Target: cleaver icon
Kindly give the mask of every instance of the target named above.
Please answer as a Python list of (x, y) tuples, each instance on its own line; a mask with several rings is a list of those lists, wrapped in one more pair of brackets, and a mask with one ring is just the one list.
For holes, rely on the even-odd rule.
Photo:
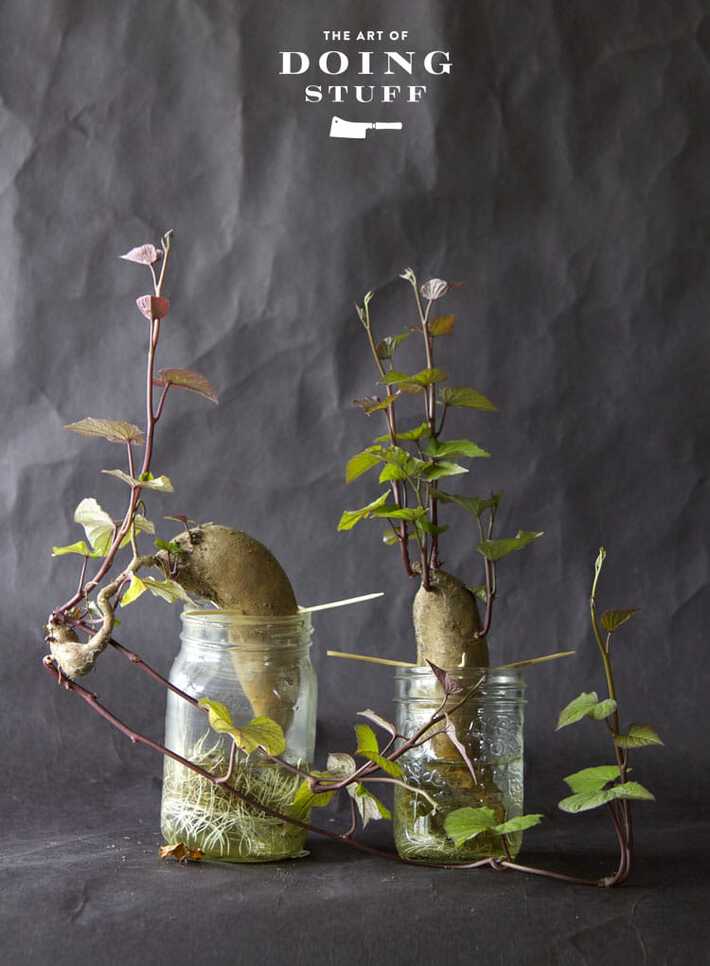
[(330, 138), (359, 139), (365, 139), (369, 130), (402, 130), (402, 122), (356, 122), (348, 121), (334, 115), (331, 122), (330, 133)]

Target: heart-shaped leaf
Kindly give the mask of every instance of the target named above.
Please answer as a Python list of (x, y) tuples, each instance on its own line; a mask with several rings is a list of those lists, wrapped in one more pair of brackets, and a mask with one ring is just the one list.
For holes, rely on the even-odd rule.
[(160, 251), (152, 244), (148, 243), (134, 248), (119, 256), (122, 259), (139, 264), (150, 265), (157, 261), (160, 256)]
[(140, 444), (144, 444), (144, 436), (142, 431), (138, 426), (126, 421), (87, 417), (77, 422), (65, 425), (64, 428), (84, 436), (104, 438), (112, 442), (125, 444), (129, 442)]
[(286, 746), (285, 739), (282, 728), (276, 722), (265, 716), (258, 716), (242, 727), (236, 726), (232, 720), (231, 713), (226, 705), (220, 702), (205, 698), (200, 698), (198, 704), (207, 711), (210, 725), (216, 732), (229, 734), (239, 748), (249, 754), (258, 749), (264, 750), (267, 754), (277, 756), (282, 754)]
[(209, 381), (203, 375), (188, 369), (170, 368), (159, 370), (154, 380), (155, 385), (162, 386), (168, 385), (194, 392), (213, 402), (218, 404), (218, 396), (216, 391)]
[(435, 337), (452, 334), (455, 326), (455, 316), (452, 314), (447, 314), (435, 318), (429, 322), (427, 327), (430, 334)]
[(175, 492), (169, 477), (162, 475), (156, 478), (151, 475), (145, 480), (134, 478), (120, 469), (104, 470), (100, 471), (105, 474), (116, 478), (130, 486), (161, 492), (170, 493)]
[(545, 532), (539, 532), (519, 531), (514, 538), (492, 539), (482, 541), (476, 548), (483, 556), (492, 561), (498, 561), (512, 552), (520, 550), (524, 548), (534, 541), (540, 538)]
[(441, 395), (441, 400), (445, 405), (449, 406), (478, 409), (478, 410), (495, 412), (498, 408), (485, 396), (477, 390), (467, 387), (447, 387), (442, 390)]
[(458, 680), (451, 676), (449, 673), (432, 662), (427, 659), (427, 663), (444, 691), (446, 695), (461, 693), (464, 689)]
[(615, 736), (614, 741), (617, 746), (623, 748), (635, 748), (653, 745), (663, 745), (663, 742), (653, 727), (648, 724), (640, 724), (634, 723), (629, 726), (627, 733)]
[(147, 294), (136, 299), (136, 305), (143, 316), (150, 321), (163, 318), (169, 313), (169, 300), (163, 297)]
[(445, 280), (437, 278), (433, 278), (422, 284), (420, 288), (420, 292), (423, 298), (432, 301), (436, 300), (445, 295), (450, 285)]
[(492, 828), (496, 825), (496, 814), (493, 809), (485, 806), (476, 808), (470, 807), (465, 807), (452, 810), (446, 817), (444, 821), (444, 828), (447, 834), (453, 841), (456, 847), (460, 847), (467, 841)]

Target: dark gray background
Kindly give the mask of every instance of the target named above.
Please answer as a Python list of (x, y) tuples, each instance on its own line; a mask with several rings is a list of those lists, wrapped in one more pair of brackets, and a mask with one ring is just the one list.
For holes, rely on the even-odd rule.
[[(707, 244), (710, 209), (710, 5), (690, 0), (539, 2), (128, 2), (4, 0), (0, 8), (0, 317), (2, 328), (2, 557), (4, 584), (2, 728), (8, 924), (14, 961), (54, 961), (163, 962), (177, 953), (227, 962), (231, 903), (238, 899), (247, 961), (300, 961), (321, 927), (327, 962), (432, 961), (440, 941), (450, 961), (578, 963), (603, 943), (607, 962), (686, 962), (698, 884), (684, 868), (708, 837), (701, 820), (708, 791), (706, 628), (709, 606), (707, 414), (710, 410)], [(544, 529), (544, 540), (502, 564), (492, 654), (500, 662), (575, 647), (576, 659), (529, 671), (527, 808), (549, 814), (546, 842), (585, 844), (596, 819), (563, 817), (554, 807), (564, 790), (559, 777), (607, 753), (592, 723), (554, 735), (557, 710), (580, 690), (603, 686), (587, 621), (586, 596), (598, 544), (610, 550), (602, 602), (643, 608), (618, 644), (620, 696), (627, 719), (651, 720), (667, 745), (637, 756), (637, 777), (656, 791), (659, 804), (637, 809), (646, 864), (625, 896), (594, 897), (521, 880), (459, 879), (361, 862), (314, 844), (316, 859), (282, 871), (156, 868), (160, 762), (110, 730), (41, 672), (41, 627), (49, 610), (73, 590), (72, 559), (52, 560), (49, 547), (79, 538), (71, 513), (85, 495), (119, 512), (121, 489), (97, 471), (116, 464), (120, 450), (63, 433), (62, 424), (89, 415), (142, 419), (144, 328), (132, 300), (147, 289), (142, 271), (115, 256), (172, 226), (176, 232), (159, 365), (194, 366), (220, 388), (221, 406), (175, 392), (159, 430), (155, 466), (176, 483), (176, 496), (150, 499), (149, 515), (180, 511), (245, 529), (271, 547), (287, 569), (303, 605), (383, 589), (386, 599), (319, 617), (313, 656), (320, 675), (319, 749), (345, 748), (353, 713), (366, 706), (390, 711), (391, 672), (325, 658), (327, 646), (409, 659), (414, 649), (408, 611), (413, 590), (371, 523), (345, 536), (335, 532), (340, 511), (374, 498), (373, 482), (343, 483), (343, 462), (381, 429), (350, 406), (353, 398), (374, 391), (373, 373), (353, 303), (372, 287), (374, 324), (382, 335), (414, 320), (401, 268), (466, 282), (443, 304), (459, 318), (456, 337), (440, 342), (454, 384), (475, 385), (500, 404), (499, 415), (469, 414), (450, 424), (494, 452), (476, 465), (467, 492), (504, 489), (503, 530)], [(302, 78), (278, 77), (278, 49), (360, 48), (321, 40), (326, 28), (409, 28), (408, 50), (450, 49), (452, 74), (428, 79), (429, 95), (417, 106), (305, 105)], [(138, 728), (160, 735), (164, 695), (115, 655), (106, 654), (89, 685)], [(177, 610), (143, 601), (125, 615), (120, 637), (165, 671), (177, 649)], [(403, 120), (402, 134), (372, 133), (365, 142), (327, 139), (332, 113), (354, 119)], [(451, 569), (476, 581), (471, 529), (459, 519), (444, 554)], [(364, 939), (360, 921), (383, 909), (389, 895), (397, 928)], [(407, 940), (406, 909), (425, 902), (431, 925)], [(527, 896), (558, 910), (547, 931), (534, 927)], [(527, 934), (499, 934), (495, 914), (525, 917)], [(335, 930), (330, 901), (352, 917), (359, 939)], [(150, 901), (163, 895), (159, 944), (150, 938)], [(168, 926), (171, 914), (190, 926), (190, 942)], [(633, 917), (641, 898), (652, 911), (642, 929)], [(610, 862), (611, 839), (599, 837), (599, 863)], [(139, 924), (127, 945), (106, 938)], [(657, 922), (676, 923), (675, 946)], [(276, 890), (279, 928), (268, 928)], [(485, 910), (487, 946), (475, 928)]]

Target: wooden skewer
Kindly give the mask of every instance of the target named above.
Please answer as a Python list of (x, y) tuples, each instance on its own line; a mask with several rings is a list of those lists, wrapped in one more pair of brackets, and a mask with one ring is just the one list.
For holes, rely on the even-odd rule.
[(300, 613), (311, 613), (328, 609), (346, 606), (378, 598), (384, 596), (384, 592), (378, 592), (342, 600), (305, 607), (299, 607)]
[[(379, 665), (409, 668), (413, 668), (422, 666), (415, 663), (392, 659), (389, 659), (332, 650), (327, 650), (327, 656), (365, 662)], [(490, 670), (505, 670), (534, 665), (573, 655), (575, 651), (571, 650), (554, 653), (535, 658), (518, 661), (496, 667)]]

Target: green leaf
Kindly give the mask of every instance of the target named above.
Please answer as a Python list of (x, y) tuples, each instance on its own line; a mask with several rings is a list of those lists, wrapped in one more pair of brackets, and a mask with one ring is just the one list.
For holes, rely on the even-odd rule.
[(156, 478), (151, 475), (147, 480), (140, 480), (132, 477), (120, 469), (104, 470), (100, 471), (105, 474), (116, 478), (132, 487), (140, 486), (141, 488), (156, 491), (170, 493), (174, 492), (174, 488), (168, 476), (162, 475)]
[(347, 791), (353, 799), (360, 815), (363, 828), (366, 828), (370, 820), (391, 819), (391, 813), (387, 807), (372, 793), (361, 783), (354, 783), (356, 784), (347, 786)]
[(475, 808), (469, 807), (462, 807), (449, 812), (444, 821), (444, 828), (448, 836), (453, 840), (456, 847), (461, 847), (465, 842), (490, 829), (496, 825), (496, 813), (492, 808), (484, 807)]
[(429, 482), (432, 482), (438, 479), (467, 473), (468, 469), (450, 461), (443, 460), (432, 465), (421, 473), (421, 477)]
[(395, 352), (399, 345), (408, 339), (413, 332), (408, 329), (394, 336), (386, 336), (376, 345), (376, 352), (379, 358), (385, 360), (393, 358)]
[(441, 400), (445, 405), (457, 407), (472, 408), (485, 411), (497, 411), (497, 407), (485, 396), (477, 390), (471, 388), (465, 387), (456, 388), (452, 387), (448, 387), (442, 390), (441, 396)]
[(602, 700), (589, 711), (588, 716), (595, 720), (603, 720), (607, 718), (617, 710), (617, 702), (613, 699), (608, 698)]
[(381, 446), (372, 446), (357, 454), (350, 458), (346, 466), (346, 482), (350, 483), (383, 461)]
[(439, 368), (427, 368), (415, 374), (407, 374), (392, 370), (384, 376), (383, 383), (387, 385), (402, 385), (400, 386), (412, 385), (420, 387), (427, 387), (433, 384), (445, 381), (448, 377), (447, 373), (443, 370)]
[(486, 510), (497, 509), (503, 494), (499, 493), (492, 494), (490, 498), (467, 497), (450, 494), (440, 490), (439, 489), (438, 494), (439, 499), (445, 502), (452, 502), (460, 506), (478, 519)]
[(380, 401), (377, 397), (369, 397), (362, 399), (354, 400), (354, 405), (360, 407), (368, 416), (375, 412), (387, 409), (393, 405), (398, 395), (394, 394)]
[(641, 724), (633, 723), (629, 726), (628, 733), (614, 736), (614, 742), (618, 747), (625, 748), (635, 748), (653, 745), (663, 745), (663, 742), (655, 730), (648, 724)]
[(305, 818), (313, 807), (323, 807), (330, 803), (336, 792), (324, 792), (316, 795), (312, 791), (308, 780), (304, 780), (297, 790), (292, 805), (293, 812), (295, 817)]
[[(409, 430), (396, 433), (396, 439), (406, 441), (414, 441), (426, 436), (430, 435), (430, 428), (427, 422), (422, 422), (417, 426)], [(389, 435), (384, 435), (376, 438), (376, 442), (389, 444), (391, 440)]]
[(169, 603), (174, 603), (181, 599), (191, 604), (194, 603), (181, 585), (174, 580), (168, 578), (159, 580), (155, 578), (147, 576), (143, 580), (144, 585), (153, 595), (162, 599)]
[(568, 797), (559, 802), (559, 808), (565, 812), (576, 813), (593, 809), (617, 799), (656, 800), (651, 792), (643, 786), (635, 782), (627, 782), (623, 784), (617, 784), (607, 789), (592, 790), (579, 793)]
[(338, 531), (347, 531), (353, 529), (354, 526), (362, 520), (370, 517), (378, 510), (384, 507), (389, 498), (389, 490), (374, 501), (366, 506), (356, 510), (348, 510), (344, 511), (338, 524)]
[(632, 618), (636, 614), (638, 609), (610, 610), (605, 611), (601, 617), (601, 621), (602, 625), (606, 631), (612, 633)]
[(115, 443), (125, 443), (129, 442), (144, 444), (144, 436), (142, 430), (134, 424), (124, 421), (87, 417), (77, 422), (65, 425), (64, 429), (86, 436), (103, 438)]
[(520, 550), (542, 536), (544, 532), (540, 532), (518, 531), (517, 535), (513, 538), (509, 538), (485, 540), (480, 543), (476, 549), (485, 557), (492, 561), (498, 561), (512, 552)]
[(575, 723), (588, 716), (591, 710), (599, 703), (598, 694), (595, 692), (582, 692), (581, 694), (566, 705), (559, 714), (557, 730)]
[(455, 326), (455, 315), (451, 314), (439, 316), (430, 321), (427, 327), (430, 334), (436, 337), (451, 334)]
[(424, 447), (424, 452), (429, 456), (433, 457), (462, 456), (470, 458), (490, 457), (490, 453), (479, 446), (473, 441), (466, 439), (458, 439), (441, 442), (434, 438), (429, 438)]
[[(90, 544), (99, 556), (104, 556), (109, 551), (114, 532), (114, 525), (112, 519), (100, 506), (94, 498), (84, 498), (77, 507), (74, 514), (74, 521), (83, 527)], [(151, 534), (155, 532), (155, 528), (153, 524), (140, 514), (136, 514), (134, 521), (134, 527), (136, 531), (144, 531)], [(130, 533), (125, 536), (120, 545), (122, 548), (130, 542)]]
[(593, 809), (605, 804), (613, 800), (617, 797), (614, 793), (614, 788), (610, 789), (601, 789), (585, 791), (566, 797), (558, 803), (558, 807), (562, 810), (569, 813), (577, 813)]
[(357, 740), (357, 753), (379, 753), (379, 744), (374, 730), (368, 724), (356, 724), (354, 728)]
[(543, 820), (544, 816), (541, 814), (529, 814), (515, 817), (501, 824), (494, 826), (493, 831), (500, 835), (507, 835), (515, 832), (524, 831), (537, 825)]
[(223, 703), (205, 698), (199, 698), (198, 705), (208, 711), (209, 724), (216, 732), (229, 734), (237, 746), (248, 754), (258, 749), (263, 749), (267, 754), (277, 756), (282, 754), (286, 746), (283, 730), (276, 722), (265, 716), (256, 717), (243, 727), (235, 726), (228, 707)]
[(138, 575), (132, 574), (129, 586), (125, 593), (121, 596), (120, 606), (123, 607), (132, 603), (140, 597), (148, 588)]
[(376, 510), (372, 512), (373, 517), (408, 521), (413, 523), (426, 516), (427, 512), (426, 507), (404, 508), (389, 507), (387, 506)]
[(598, 791), (607, 784), (618, 779), (620, 775), (619, 765), (614, 764), (589, 767), (567, 776), (563, 779), (573, 793), (577, 793)]
[(624, 784), (616, 785), (612, 790), (616, 793), (615, 798), (625, 799), (655, 801), (655, 796), (644, 786), (636, 782), (625, 782)]
[(175, 541), (167, 541), (161, 538), (155, 538), (154, 543), (155, 547), (160, 550), (163, 550), (176, 555), (182, 555), (187, 552)]
[(77, 554), (88, 557), (95, 558), (103, 556), (103, 554), (92, 549), (87, 545), (85, 541), (81, 540), (72, 544), (64, 546), (53, 546), (51, 552), (53, 557), (69, 554)]

